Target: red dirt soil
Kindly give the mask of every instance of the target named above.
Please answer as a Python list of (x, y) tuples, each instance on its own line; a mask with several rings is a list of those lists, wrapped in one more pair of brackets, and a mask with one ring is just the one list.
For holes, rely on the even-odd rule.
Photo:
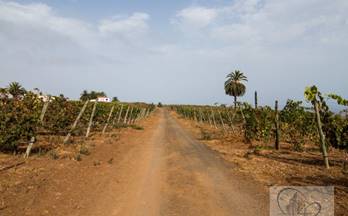
[[(348, 179), (346, 175), (342, 174), (338, 164), (334, 163), (332, 168), (328, 171), (322, 168), (322, 165), (317, 163), (320, 159), (320, 154), (313, 152), (297, 153), (287, 149), (281, 151), (265, 150), (250, 153), (250, 149), (244, 144), (239, 136), (223, 136), (220, 131), (179, 118), (175, 113), (170, 113), (165, 109), (159, 109), (147, 119), (139, 123), (145, 130), (136, 130), (131, 128), (114, 130), (104, 135), (96, 134), (86, 140), (75, 138), (74, 145), (60, 147), (56, 152), (61, 157), (54, 161), (50, 153), (43, 156), (34, 155), (23, 164), (0, 171), (0, 215), (152, 215), (268, 215), (268, 187), (272, 185), (336, 185), (336, 215), (344, 215), (347, 210)], [(21, 157), (0, 154), (0, 168), (23, 161)], [(86, 146), (91, 153), (77, 157), (76, 148), (80, 145)], [(215, 135), (212, 140), (200, 140), (202, 128)], [(77, 160), (81, 156), (81, 162)]]
[[(222, 129), (216, 129), (206, 124), (202, 124), (189, 120), (183, 119), (173, 112), (172, 115), (176, 118), (180, 125), (191, 133), (196, 138), (213, 150), (219, 153), (225, 160), (237, 165), (239, 171), (244, 173), (265, 186), (306, 186), (310, 185), (315, 186), (335, 186), (335, 215), (347, 215), (348, 209), (348, 175), (342, 171), (342, 165), (345, 158), (345, 152), (333, 149), (330, 152), (330, 169), (326, 170), (323, 164), (322, 156), (318, 147), (307, 144), (306, 151), (302, 152), (293, 151), (290, 144), (285, 143), (281, 143), (282, 150), (278, 151), (271, 149), (254, 151), (256, 145), (267, 147), (272, 147), (273, 144), (256, 141), (252, 142), (254, 147), (251, 148), (250, 144), (245, 144), (241, 134), (224, 134)], [(202, 140), (202, 130), (206, 134), (211, 134), (210, 140)]]
[[(197, 141), (185, 130), (178, 123), (165, 109), (159, 109), (148, 119), (140, 123), (144, 130), (124, 129), (110, 132), (106, 136), (96, 135), (84, 142), (91, 152), (88, 156), (83, 155), (81, 162), (68, 158), (54, 160), (47, 156), (33, 156), (24, 164), (0, 172), (0, 215), (171, 215), (268, 215), (268, 193), (267, 188), (253, 180), (248, 176), (237, 171), (235, 165), (224, 160), (216, 153)], [(20, 157), (2, 156), (1, 165), (21, 161)]]

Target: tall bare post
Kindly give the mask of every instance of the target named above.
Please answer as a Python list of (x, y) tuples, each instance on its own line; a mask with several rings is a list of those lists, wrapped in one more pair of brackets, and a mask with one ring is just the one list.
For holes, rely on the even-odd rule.
[(63, 143), (66, 144), (71, 136), (72, 133), (75, 129), (78, 123), (84, 112), (85, 111), (89, 101), (87, 99), (83, 106), (81, 110), (80, 111), (80, 112), (77, 117), (70, 130), (65, 138)]
[(88, 126), (87, 131), (85, 137), (88, 138), (90, 133), (91, 128), (93, 123), (93, 120), (95, 113), (97, 105), (97, 101), (96, 100), (93, 106), (92, 112), (90, 117)]
[(327, 151), (326, 147), (325, 136), (322, 129), (322, 125), (320, 117), (320, 112), (318, 102), (317, 100), (314, 100), (314, 106), (316, 117), (317, 125), (319, 133), (321, 145), (321, 149), (323, 156), (325, 166), (328, 170), (329, 166), (329, 163)]
[(280, 136), (280, 132), (279, 115), (278, 106), (278, 102), (276, 99), (275, 104), (275, 149), (278, 150), (280, 149), (280, 143), (279, 145)]
[(125, 115), (123, 122), (125, 125), (127, 123), (127, 119), (130, 108), (130, 106), (128, 105)]
[(120, 123), (122, 115), (123, 108), (123, 104), (122, 103), (120, 110), (118, 118), (117, 123)]
[[(46, 102), (45, 102), (41, 111), (41, 112), (39, 120), (40, 124), (43, 124), (43, 120), (46, 112), (47, 111), (50, 100), (50, 96)], [(24, 154), (24, 158), (28, 158), (31, 152), (32, 147), (35, 141), (35, 137), (33, 137), (35, 136), (31, 137), (29, 144), (26, 150), (26, 153)]]
[(258, 107), (258, 98), (257, 91), (255, 91), (254, 99), (255, 105), (255, 109), (259, 108)]
[(102, 131), (103, 135), (104, 134), (108, 126), (110, 120), (112, 116), (113, 110), (114, 112), (115, 105), (113, 105), (110, 111), (109, 115), (107, 119), (107, 121)]

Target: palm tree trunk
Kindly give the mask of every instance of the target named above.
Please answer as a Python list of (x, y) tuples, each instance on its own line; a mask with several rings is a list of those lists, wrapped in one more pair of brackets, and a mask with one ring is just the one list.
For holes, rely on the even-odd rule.
[(234, 106), (236, 110), (237, 107), (237, 96), (234, 96)]

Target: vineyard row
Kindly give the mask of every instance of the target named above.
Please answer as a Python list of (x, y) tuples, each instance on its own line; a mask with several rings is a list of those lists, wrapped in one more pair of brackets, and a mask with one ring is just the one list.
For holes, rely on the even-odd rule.
[(7, 97), (0, 98), (0, 151), (10, 152), (11, 151), (17, 152), (21, 146), (26, 145), (27, 148), (25, 156), (28, 157), (31, 149), (38, 136), (43, 135), (64, 136), (64, 144), (68, 143), (71, 136), (83, 136), (88, 137), (92, 131), (99, 131), (104, 133), (110, 128), (123, 127), (134, 124), (139, 120), (148, 116), (156, 106), (142, 103), (120, 103), (116, 102), (108, 103), (85, 101), (70, 101), (63, 97), (51, 97), (48, 101), (44, 102), (34, 93), (29, 92), (19, 99)]
[[(280, 149), (282, 142), (288, 143), (292, 145), (294, 150), (299, 151), (304, 150), (305, 143), (314, 143), (322, 149), (322, 140), (326, 149), (334, 148), (348, 150), (348, 120), (347, 115), (345, 116), (331, 112), (323, 102), (321, 105), (322, 109), (317, 112), (313, 109), (302, 106), (302, 102), (298, 101), (288, 100), (285, 106), (282, 110), (278, 110), (278, 105), (277, 101), (274, 109), (268, 106), (262, 107), (253, 107), (247, 103), (239, 104), (238, 108), (234, 108), (211, 106), (174, 105), (170, 108), (175, 111), (184, 118), (192, 120), (196, 122), (209, 124), (212, 128), (221, 129), (225, 135), (230, 133), (238, 135), (242, 134), (246, 143), (251, 143), (254, 141), (260, 141), (264, 143), (274, 143), (274, 149)], [(323, 137), (320, 136), (319, 130), (323, 132)], [(320, 124), (320, 130), (318, 128), (318, 119)], [(328, 157), (326, 154), (324, 157)]]

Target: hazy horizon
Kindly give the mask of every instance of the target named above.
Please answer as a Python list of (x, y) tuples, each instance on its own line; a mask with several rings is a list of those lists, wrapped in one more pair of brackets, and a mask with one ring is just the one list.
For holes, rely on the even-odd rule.
[(235, 70), (241, 70), (248, 78), (246, 95), (238, 100), (253, 103), (254, 91), (258, 91), (259, 105), (272, 105), (277, 98), (282, 105), (289, 99), (304, 100), (303, 93), (306, 86), (317, 85), (323, 93), (336, 93), (347, 98), (348, 62), (348, 0), (303, 0), (284, 1), (275, 0), (195, 1), (181, 0), (173, 2), (144, 1), (140, 2), (76, 0), (6, 1), (0, 0), (0, 43), (2, 50), (0, 54), (0, 86), (4, 87), (13, 81), (18, 81), (27, 89), (40, 88), (44, 93), (56, 95), (61, 93), (72, 99), (78, 98), (83, 90), (103, 91), (110, 97), (116, 96), (122, 101), (138, 101), (171, 104), (232, 104), (233, 98), (225, 95), (223, 85), (227, 74)]

